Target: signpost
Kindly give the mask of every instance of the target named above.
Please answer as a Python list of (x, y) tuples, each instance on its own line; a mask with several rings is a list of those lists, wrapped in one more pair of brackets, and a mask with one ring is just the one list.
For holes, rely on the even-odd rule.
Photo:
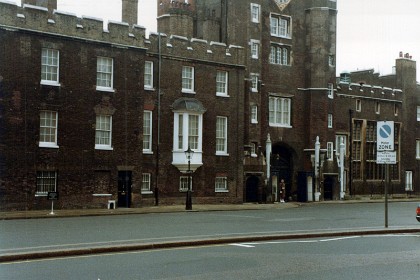
[(47, 200), (51, 200), (51, 202), (52, 202), (50, 215), (54, 215), (55, 214), (53, 209), (54, 204), (54, 200), (58, 200), (58, 192), (48, 192), (47, 196)]
[(385, 227), (388, 228), (388, 189), (390, 181), (389, 170), (389, 164), (396, 164), (396, 151), (394, 151), (394, 121), (377, 121), (377, 155), (376, 164), (386, 164), (385, 173), (385, 191), (384, 189), (385, 197)]

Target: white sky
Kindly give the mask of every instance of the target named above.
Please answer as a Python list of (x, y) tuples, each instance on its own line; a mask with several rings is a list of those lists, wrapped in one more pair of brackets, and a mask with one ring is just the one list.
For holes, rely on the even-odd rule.
[[(412, 54), (413, 60), (420, 61), (420, 0), (337, 0), (338, 6), (337, 68), (337, 74), (345, 70), (349, 71), (373, 68), (382, 75), (390, 74), (400, 51)], [(104, 19), (104, 21), (111, 20), (121, 21), (121, 0), (58, 0), (58, 9), (74, 13), (79, 16), (86, 15)], [(151, 31), (156, 31), (157, 0), (139, 0), (139, 19), (138, 24), (147, 28), (147, 34)], [(417, 81), (420, 81), (420, 69), (417, 69)], [(20, 6), (21, 0), (16, 1)]]

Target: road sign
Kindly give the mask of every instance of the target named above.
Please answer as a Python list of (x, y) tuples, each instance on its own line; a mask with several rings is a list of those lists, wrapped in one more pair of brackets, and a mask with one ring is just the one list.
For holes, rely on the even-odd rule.
[(48, 192), (47, 196), (47, 200), (58, 200), (58, 192)]
[(377, 151), (393, 151), (394, 149), (394, 122), (392, 121), (378, 121), (377, 124)]
[(379, 151), (377, 152), (377, 156), (376, 163), (379, 164), (396, 164), (396, 152), (394, 151)]

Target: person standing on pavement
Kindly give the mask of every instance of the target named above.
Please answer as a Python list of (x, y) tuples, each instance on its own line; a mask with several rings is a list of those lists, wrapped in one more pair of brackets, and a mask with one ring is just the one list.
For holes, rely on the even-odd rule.
[(280, 186), (279, 184), (280, 192), (280, 202), (283, 203), (285, 202), (285, 186), (284, 179), (281, 179)]

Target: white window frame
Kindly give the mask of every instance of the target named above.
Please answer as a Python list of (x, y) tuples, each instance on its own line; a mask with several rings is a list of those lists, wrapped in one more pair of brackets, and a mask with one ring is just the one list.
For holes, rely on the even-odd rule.
[(260, 22), (260, 18), (261, 6), (259, 4), (251, 3), (251, 21), (254, 23), (258, 23)]
[(357, 112), (361, 112), (361, 99), (356, 99), (356, 110)]
[(420, 160), (420, 141), (418, 138), (416, 141), (416, 159), (419, 160)]
[(257, 143), (251, 143), (251, 157), (252, 157), (256, 158), (257, 156)]
[(191, 175), (189, 179), (189, 176), (180, 176), (179, 187), (179, 192), (187, 192), (188, 190), (188, 180), (190, 180), (190, 189), (192, 192), (193, 182), (193, 178)]
[(328, 118), (327, 122), (328, 128), (333, 128), (333, 115), (329, 113), (328, 114)]
[(39, 147), (52, 148), (59, 148), (58, 143), (57, 145), (58, 133), (58, 112), (54, 111), (42, 110), (44, 111), (40, 111), (40, 133), (39, 131), (40, 136), (39, 143)]
[(152, 90), (154, 89), (153, 78), (153, 67), (154, 65), (152, 61), (145, 61), (144, 74), (144, 89), (147, 90)]
[(270, 64), (282, 65), (289, 66), (291, 65), (290, 50), (289, 48), (283, 45), (273, 44), (270, 47), (270, 51), (269, 60)]
[(256, 93), (258, 92), (259, 76), (258, 74), (253, 73), (250, 75), (251, 87), (251, 92), (255, 92)]
[(333, 160), (334, 148), (334, 143), (332, 142), (327, 142), (327, 152), (326, 157), (327, 155), (327, 160), (331, 161)]
[(59, 66), (60, 62), (59, 55), (59, 51), (55, 49), (46, 48), (42, 48), (41, 63), (41, 84), (46, 85), (56, 86), (60, 86), (59, 79)]
[(185, 93), (195, 93), (194, 88), (194, 67), (188, 66), (183, 66), (182, 69), (182, 92)]
[(225, 193), (229, 192), (228, 189), (227, 177), (220, 177), (218, 175), (215, 179), (215, 192), (218, 193)]
[[(112, 145), (112, 116), (110, 115), (104, 115), (98, 114), (100, 115), (96, 115), (95, 136), (95, 149), (102, 150), (113, 150)], [(103, 127), (104, 122), (101, 120), (105, 119), (109, 120), (105, 123), (109, 123), (109, 127)], [(104, 139), (109, 143), (102, 143)], [(108, 134), (108, 137), (104, 137), (103, 134)]]
[(417, 106), (417, 121), (420, 121), (420, 106)]
[(258, 106), (254, 104), (252, 105), (251, 106), (251, 123), (254, 124), (258, 124)]
[(336, 149), (336, 156), (339, 156), (340, 154), (340, 146), (342, 141), (344, 140), (344, 144), (345, 146), (344, 151), (344, 155), (348, 154), (347, 153), (347, 135), (336, 135), (336, 139), (335, 143)]
[(259, 59), (260, 43), (260, 41), (258, 40), (252, 39), (250, 40), (251, 52), (251, 58), (254, 59)]
[[(174, 117), (174, 143), (173, 147), (174, 151), (184, 153), (189, 147), (195, 152), (202, 152), (202, 146), (203, 124), (203, 115), (185, 112), (175, 112)], [(197, 118), (197, 126), (191, 127), (194, 123), (193, 124), (192, 118)], [(194, 153), (194, 159), (197, 157)], [(183, 154), (184, 158), (186, 156)]]
[(375, 112), (376, 114), (380, 114), (380, 110), (381, 106), (379, 105), (381, 105), (379, 101), (376, 101), (375, 106)]
[(291, 98), (278, 97), (274, 96), (270, 96), (269, 99), (269, 125), (272, 127), (286, 127), (290, 128), (291, 126), (291, 105), (292, 101)]
[(221, 116), (217, 116), (216, 121), (216, 155), (228, 155), (227, 145), (228, 141), (228, 118), (226, 117)]
[(405, 170), (405, 191), (411, 191), (415, 190), (413, 188), (413, 171), (411, 171), (407, 170), (406, 172)]
[(277, 14), (271, 13), (270, 16), (270, 32), (271, 36), (283, 38), (291, 39), (292, 30), (292, 20), (290, 16), (285, 16)]
[(97, 57), (97, 73), (96, 86), (96, 90), (100, 91), (104, 91), (113, 92), (115, 91), (113, 87), (113, 82), (114, 66), (113, 59), (114, 58), (98, 56), (100, 57)]
[(334, 97), (334, 84), (332, 83), (328, 83), (328, 91), (327, 89), (328, 98), (333, 99)]
[(143, 113), (143, 153), (153, 154), (152, 148), (153, 124), (153, 115), (152, 111), (145, 110)]
[(151, 189), (151, 174), (149, 173), (144, 173), (142, 174), (142, 178), (141, 193), (144, 194), (151, 194), (153, 193)]
[(228, 80), (228, 72), (226, 71), (219, 71), (219, 69), (216, 73), (216, 95), (218, 96), (222, 96), (227, 97), (228, 95), (228, 85), (229, 87)]
[(55, 171), (37, 171), (36, 174), (36, 189), (35, 196), (47, 196), (49, 191), (50, 192), (55, 192), (57, 189), (57, 172)]

